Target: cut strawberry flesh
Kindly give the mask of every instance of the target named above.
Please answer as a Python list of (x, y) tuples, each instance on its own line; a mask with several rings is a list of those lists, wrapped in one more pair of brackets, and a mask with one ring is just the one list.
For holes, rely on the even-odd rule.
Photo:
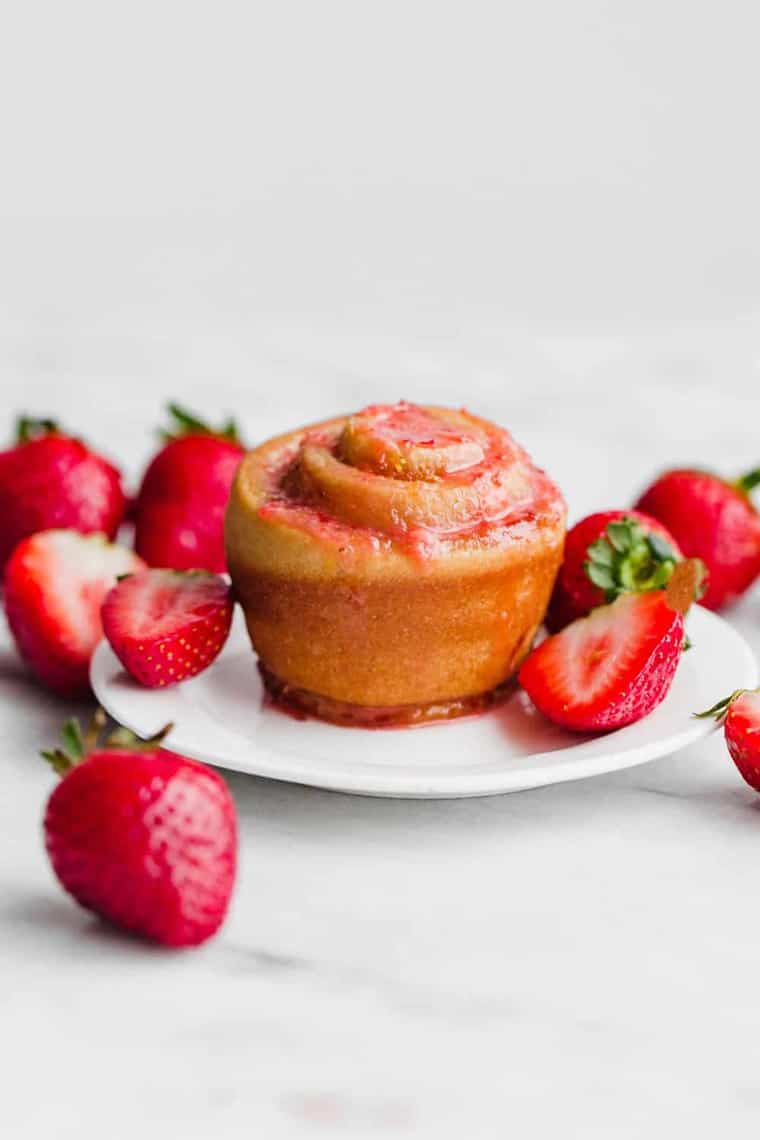
[(623, 596), (615, 606), (599, 608), (583, 622), (573, 623), (559, 638), (563, 639), (552, 656), (556, 691), (563, 694), (566, 699), (590, 704), (619, 686), (620, 681), (631, 677), (645, 664), (653, 650), (672, 624), (673, 614), (658, 595), (650, 594), (640, 599), (633, 595)]
[(176, 635), (195, 623), (205, 620), (221, 605), (227, 605), (229, 589), (223, 579), (215, 575), (204, 573), (192, 574), (180, 573), (170, 570), (154, 570), (149, 573), (138, 575), (123, 584), (118, 593), (117, 607), (111, 620), (121, 627), (124, 636), (156, 640)]
[(143, 568), (142, 560), (130, 550), (109, 544), (102, 535), (83, 535), (74, 531), (53, 530), (38, 533), (22, 541), (15, 549), (5, 568), (4, 597), (6, 616), (20, 654), (41, 683), (55, 692), (68, 696), (84, 696), (89, 690), (89, 667), (91, 655), (102, 635), (101, 606), (104, 598), (119, 576)]
[(229, 632), (233, 610), (231, 589), (223, 577), (203, 571), (181, 572), (153, 568), (123, 580), (110, 592), (103, 605), (102, 614), (104, 632), (113, 650), (127, 671), (140, 683), (149, 687), (161, 687), (178, 683), (198, 674), (213, 662), (225, 644)]
[(84, 536), (72, 531), (47, 531), (30, 541), (25, 560), (25, 567), (30, 581), (34, 583), (48, 618), (57, 629), (60, 640), (72, 652), (89, 653), (101, 635), (100, 609), (103, 599), (117, 577), (142, 567), (142, 560), (125, 548), (107, 543), (102, 536)]
[(568, 626), (560, 633), (544, 641), (527, 659), (520, 672), (520, 681), (538, 708), (553, 720), (575, 729), (613, 728), (635, 720), (649, 712), (665, 695), (672, 679), (683, 642), (683, 617), (668, 605), (663, 590), (642, 594), (623, 595), (610, 605), (603, 606)]

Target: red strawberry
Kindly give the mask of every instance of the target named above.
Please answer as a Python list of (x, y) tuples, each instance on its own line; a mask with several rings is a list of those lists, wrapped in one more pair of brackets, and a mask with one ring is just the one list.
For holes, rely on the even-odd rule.
[(197, 945), (215, 934), (225, 918), (235, 878), (237, 830), (234, 802), (221, 776), (203, 765), (159, 747), (164, 733), (146, 742), (119, 728), (100, 746), (96, 740), (104, 720), (101, 713), (83, 741), (76, 721), (68, 721), (63, 733), (70, 755), (60, 751), (43, 754), (63, 777), (48, 800), (44, 821), (46, 847), (55, 875), (79, 904), (132, 933), (172, 947)]
[(574, 731), (593, 731), (614, 729), (641, 719), (663, 700), (670, 688), (684, 645), (684, 613), (693, 598), (698, 582), (699, 567), (694, 562), (681, 562), (673, 572), (667, 589), (622, 595), (542, 642), (523, 663), (518, 679), (538, 709), (551, 720)]
[(750, 491), (760, 483), (760, 469), (750, 473), (733, 484), (711, 473), (695, 470), (671, 470), (659, 477), (638, 500), (637, 507), (655, 517), (667, 527), (686, 556), (701, 558), (708, 570), (708, 588), (701, 603), (713, 610), (720, 609), (743, 594), (760, 573), (760, 516), (749, 498)]
[(223, 577), (203, 571), (182, 571), (151, 569), (123, 578), (107, 595), (102, 608), (103, 631), (124, 668), (142, 684), (149, 687), (162, 687), (182, 681), (205, 670), (218, 655), (227, 640), (233, 613), (232, 591)]
[(643, 591), (665, 586), (676, 563), (681, 557), (680, 550), (669, 532), (656, 520), (636, 511), (615, 510), (595, 513), (579, 521), (567, 534), (564, 557), (554, 589), (546, 621), (550, 630), (558, 630), (605, 602), (609, 602), (622, 593)]
[(0, 454), (0, 572), (17, 543), (29, 535), (41, 530), (71, 528), (85, 533), (102, 532), (113, 538), (123, 520), (127, 504), (118, 470), (82, 442), (59, 431), (54, 422), (23, 417), (19, 420), (16, 445)]
[(719, 720), (724, 718), (724, 733), (728, 750), (738, 770), (746, 782), (760, 792), (760, 690), (738, 690), (705, 712), (696, 715), (700, 717), (714, 716)]
[(203, 569), (223, 573), (226, 569), (223, 535), (224, 514), (234, 476), (244, 452), (232, 420), (217, 432), (175, 405), (170, 405), (170, 410), (178, 429), (154, 458), (146, 471), (134, 508), (136, 530), (135, 548), (150, 565), (180, 569)]
[(71, 698), (89, 693), (89, 667), (91, 656), (102, 635), (100, 611), (103, 600), (120, 575), (141, 569), (144, 565), (139, 557), (128, 549), (108, 542), (103, 535), (82, 535), (73, 530), (49, 530), (34, 535), (22, 541), (15, 549), (5, 568), (5, 607), (7, 619), (20, 653), (40, 682), (55, 692)]

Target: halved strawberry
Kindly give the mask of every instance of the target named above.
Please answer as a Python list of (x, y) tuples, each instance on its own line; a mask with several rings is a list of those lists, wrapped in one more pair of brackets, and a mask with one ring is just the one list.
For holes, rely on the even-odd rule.
[(148, 687), (164, 687), (184, 680), (201, 672), (213, 662), (226, 642), (232, 620), (233, 604), (231, 589), (221, 576), (203, 571), (183, 571), (152, 569), (122, 579), (108, 594), (101, 610), (104, 633), (124, 668), (139, 682)]
[(719, 720), (724, 718), (724, 734), (728, 750), (738, 770), (746, 782), (756, 790), (760, 791), (760, 690), (737, 690), (705, 712), (696, 715), (700, 717), (714, 716)]
[(519, 681), (538, 709), (552, 721), (575, 731), (597, 731), (614, 729), (641, 719), (663, 700), (670, 687), (684, 646), (684, 613), (693, 599), (698, 583), (699, 568), (692, 563), (678, 563), (667, 589), (625, 595), (566, 626), (563, 631), (545, 640), (531, 653), (520, 670)]
[(20, 653), (38, 679), (47, 687), (64, 696), (80, 696), (89, 693), (89, 665), (92, 654), (102, 635), (100, 609), (104, 598), (119, 576), (142, 568), (145, 563), (132, 551), (107, 541), (103, 535), (83, 535), (73, 530), (47, 530), (25, 539), (16, 547), (5, 569), (5, 607), (7, 619)]

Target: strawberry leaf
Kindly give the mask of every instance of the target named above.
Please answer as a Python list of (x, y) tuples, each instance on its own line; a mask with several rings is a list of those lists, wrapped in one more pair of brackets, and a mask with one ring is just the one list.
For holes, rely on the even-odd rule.
[(587, 553), (591, 562), (595, 564), (612, 567), (615, 561), (615, 551), (611, 544), (602, 537), (588, 547)]
[(590, 561), (586, 563), (586, 573), (594, 585), (607, 592), (616, 590), (616, 583), (611, 568), (606, 567), (600, 563)]
[(737, 489), (741, 492), (748, 495), (760, 484), (760, 468), (756, 468), (741, 476), (734, 484)]
[[(64, 747), (53, 750), (43, 750), (40, 755), (49, 762), (57, 774), (64, 775), (84, 759), (93, 742), (93, 727), (83, 736), (78, 720), (70, 717), (64, 724), (61, 733)], [(93, 721), (93, 726), (98, 720), (98, 715), (103, 716), (102, 710), (98, 710)]]
[(60, 749), (54, 750), (43, 750), (40, 754), (52, 767), (55, 772), (59, 775), (63, 775), (69, 771), (73, 765), (70, 758)]
[(65, 722), (62, 731), (64, 748), (42, 751), (41, 756), (50, 763), (56, 773), (63, 776), (91, 753), (101, 747), (121, 748), (136, 751), (145, 751), (154, 750), (160, 747), (164, 739), (173, 728), (171, 723), (166, 725), (150, 738), (142, 738), (124, 727), (118, 725), (103, 739), (107, 718), (102, 708), (98, 707), (85, 733), (82, 733), (78, 720), (71, 718)]
[(623, 519), (609, 523), (606, 529), (606, 539), (615, 551), (622, 554), (627, 553), (632, 549), (638, 536), (636, 532), (641, 529), (631, 520)]
[(164, 439), (171, 440), (179, 438), (185, 435), (206, 435), (227, 440), (234, 443), (240, 444), (240, 438), (235, 419), (229, 418), (218, 430), (212, 427), (193, 413), (175, 403), (169, 403), (168, 410), (171, 418), (174, 422), (170, 429), (161, 433)]
[(707, 710), (692, 714), (696, 719), (704, 719), (713, 717), (717, 720), (721, 720), (726, 714), (732, 702), (746, 691), (745, 689), (738, 689), (733, 691), (730, 695), (720, 700)]
[(83, 758), (85, 754), (85, 746), (84, 741), (79, 723), (76, 718), (71, 718), (65, 722), (62, 731), (62, 736), (66, 752), (73, 762), (77, 762)]
[(653, 559), (663, 562), (670, 560), (673, 561), (677, 558), (673, 549), (662, 536), (654, 532), (651, 532), (646, 535), (646, 541), (650, 549)]
[(117, 726), (106, 738), (105, 743), (108, 747), (118, 749), (127, 749), (131, 751), (150, 751), (159, 747), (173, 728), (173, 723), (168, 723), (156, 733), (150, 737), (145, 738), (140, 736), (123, 726)]
[(605, 601), (610, 602), (621, 594), (663, 588), (669, 580), (678, 559), (672, 547), (659, 535), (647, 533), (638, 521), (630, 516), (609, 523), (603, 535), (588, 547), (584, 567), (589, 580), (605, 593)]
[(15, 436), (17, 444), (24, 444), (57, 432), (59, 428), (57, 423), (51, 419), (42, 419), (23, 415), (17, 418)]

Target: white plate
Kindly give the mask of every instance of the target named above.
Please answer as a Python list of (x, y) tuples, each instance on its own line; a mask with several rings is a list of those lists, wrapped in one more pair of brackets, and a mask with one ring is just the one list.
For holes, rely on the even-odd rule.
[(267, 777), (351, 793), (398, 797), (440, 798), (501, 794), (584, 777), (636, 765), (673, 752), (712, 732), (714, 721), (695, 720), (691, 713), (704, 709), (735, 688), (756, 686), (759, 676), (754, 655), (740, 635), (721, 618), (696, 606), (687, 621), (693, 648), (684, 655), (668, 698), (643, 721), (595, 738), (570, 734), (546, 722), (519, 692), (503, 706), (476, 717), (410, 729), (367, 730), (338, 727), (312, 720), (297, 720), (262, 702), (262, 687), (239, 613), (229, 641), (214, 665), (199, 677), (172, 688), (149, 691), (128, 678), (105, 641), (98, 647), (92, 663), (92, 684), (99, 701), (119, 722), (146, 736), (171, 721), (174, 726), (167, 743), (179, 752), (222, 767)]

